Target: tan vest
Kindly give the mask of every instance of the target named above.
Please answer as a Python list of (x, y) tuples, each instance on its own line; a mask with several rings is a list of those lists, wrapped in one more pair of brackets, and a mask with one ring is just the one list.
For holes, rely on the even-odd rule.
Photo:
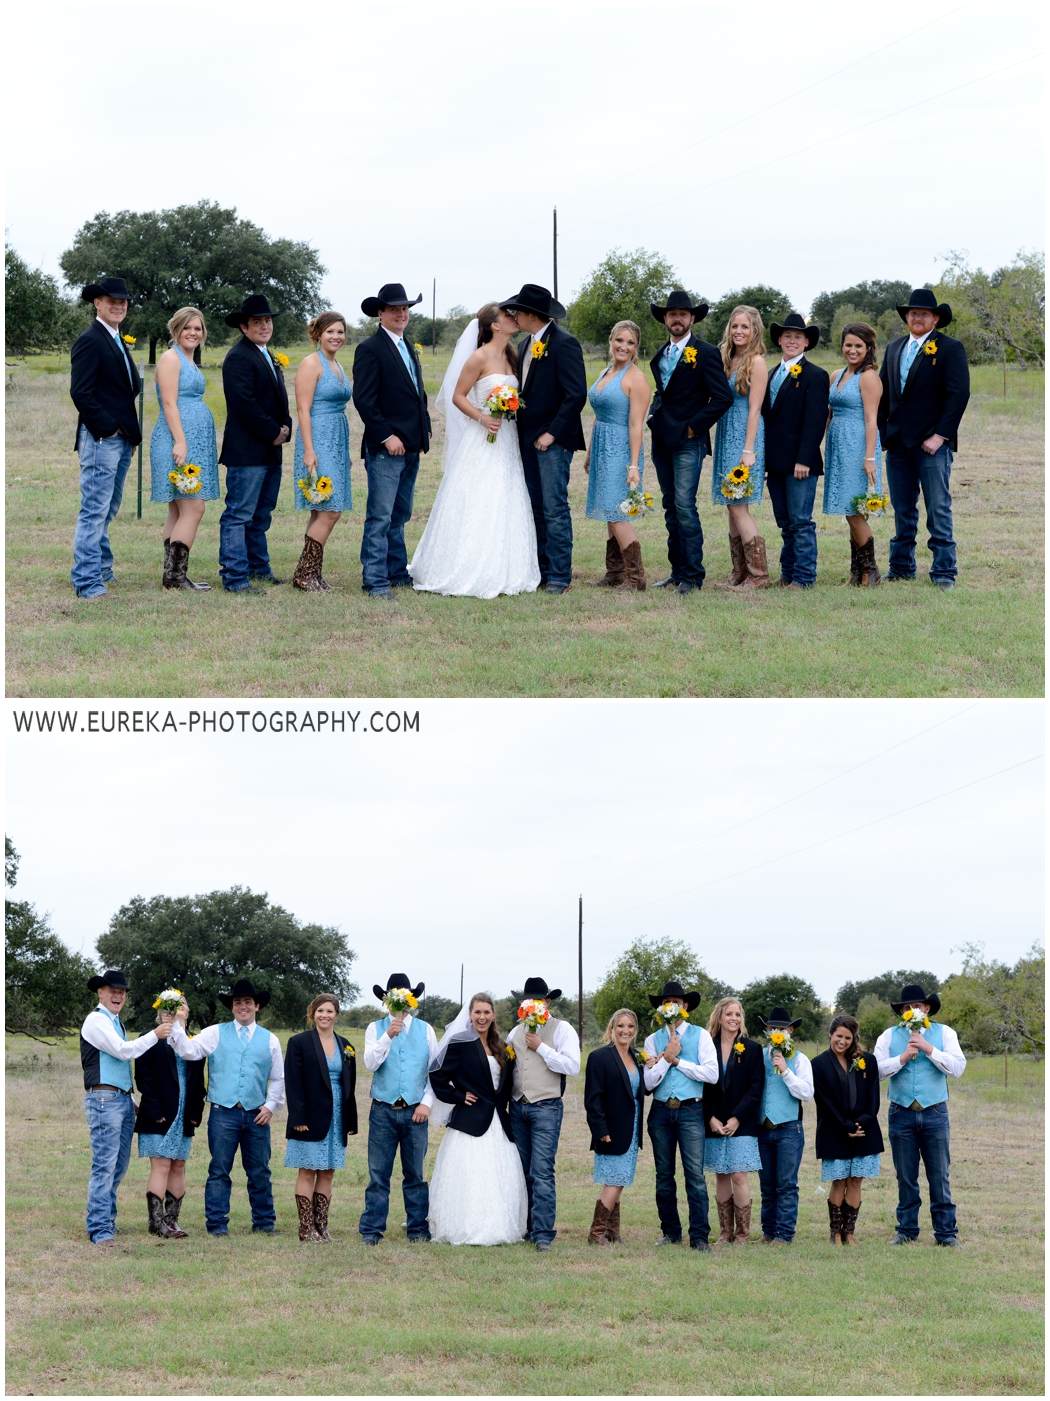
[[(549, 1069), (539, 1052), (529, 1049), (525, 1042), (525, 1027), (520, 1024), (512, 1030), (507, 1040), (514, 1050), (512, 1095), (515, 1100), (522, 1099), (529, 1103), (561, 1097), (563, 1093), (563, 1077)], [(553, 1017), (538, 1031), (541, 1041), (554, 1049), (554, 1028), (560, 1023)]]

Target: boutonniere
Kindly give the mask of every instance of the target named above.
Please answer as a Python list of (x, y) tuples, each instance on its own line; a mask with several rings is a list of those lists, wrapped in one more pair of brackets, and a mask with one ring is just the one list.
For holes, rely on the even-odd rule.
[(505, 1047), (505, 1053), (507, 1060), (513, 1062), (516, 1058), (516, 1054), (514, 1048), (508, 1043)]
[(865, 1072), (866, 1068), (866, 1059), (863, 1055), (859, 1055), (853, 1058), (850, 1068), (855, 1071)]
[(745, 1050), (745, 1044), (739, 1041), (734, 1044), (733, 1049), (736, 1054), (738, 1064), (740, 1061), (741, 1057)]
[(413, 343), (414, 350), (418, 355), (422, 353), (423, 349), (422, 344), (418, 343)]
[(356, 1053), (353, 1045), (348, 1043), (344, 1048), (344, 1058), (349, 1059), (356, 1059)]
[(691, 366), (695, 365), (697, 361), (697, 351), (695, 347), (687, 347), (683, 353), (683, 358), (685, 362)]
[(533, 344), (531, 351), (532, 360), (537, 361), (544, 357), (547, 349), (547, 342), (540, 341)]
[(802, 371), (802, 366), (800, 362), (794, 364), (789, 367), (788, 372), (796, 381), (801, 375)]
[(935, 356), (937, 353), (938, 347), (935, 340), (928, 340), (924, 347), (924, 353), (928, 356)]
[(137, 338), (129, 334), (123, 334), (122, 339), (129, 347), (133, 347), (137, 342)]
[(287, 355), (274, 350), (271, 354), (277, 365), (284, 369), (288, 367), (290, 363), (290, 359)]

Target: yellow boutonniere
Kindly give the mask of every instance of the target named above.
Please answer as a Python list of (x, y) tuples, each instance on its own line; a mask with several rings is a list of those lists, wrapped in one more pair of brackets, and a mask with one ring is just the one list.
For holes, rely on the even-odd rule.
[(795, 364), (790, 366), (788, 373), (793, 377), (797, 379), (802, 374), (802, 367), (800, 363)]
[(854, 1068), (863, 1072), (866, 1068), (866, 1059), (862, 1056), (858, 1056), (853, 1063)]
[(737, 1055), (742, 1055), (745, 1049), (745, 1046), (743, 1042), (736, 1042), (733, 1048)]
[(936, 355), (938, 348), (937, 344), (935, 340), (929, 340), (924, 347), (924, 353), (929, 356), (933, 356)]
[(547, 347), (545, 342), (540, 341), (535, 343), (532, 347), (531, 353), (533, 360), (538, 360), (544, 356)]
[(683, 353), (683, 358), (688, 365), (695, 365), (697, 360), (697, 352), (695, 347), (687, 347)]
[(290, 359), (286, 354), (276, 351), (272, 352), (272, 354), (274, 359), (281, 368), (287, 368), (290, 363)]
[(422, 353), (423, 349), (422, 344), (418, 343), (414, 343), (414, 348), (417, 354)]
[(122, 339), (128, 346), (133, 346), (137, 343), (137, 338), (129, 334), (123, 334)]
[(344, 1058), (356, 1059), (356, 1053), (352, 1044), (348, 1044), (344, 1049)]
[(505, 1053), (508, 1060), (512, 1061), (516, 1059), (516, 1054), (513, 1047), (508, 1044), (505, 1047)]

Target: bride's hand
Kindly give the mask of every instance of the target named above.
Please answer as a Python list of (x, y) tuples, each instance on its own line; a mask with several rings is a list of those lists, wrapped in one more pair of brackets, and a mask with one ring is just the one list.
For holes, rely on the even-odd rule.
[(488, 415), (483, 415), (478, 421), (480, 425), (488, 432), (494, 433), (499, 431), (502, 423), (502, 419), (493, 417)]

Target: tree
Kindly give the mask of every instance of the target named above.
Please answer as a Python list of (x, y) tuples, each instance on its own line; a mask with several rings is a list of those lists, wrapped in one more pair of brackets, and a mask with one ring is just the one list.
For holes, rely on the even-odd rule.
[(821, 343), (832, 344), (831, 334), (836, 312), (841, 305), (850, 305), (856, 310), (857, 318), (876, 326), (885, 312), (894, 311), (897, 306), (908, 302), (912, 288), (910, 283), (898, 280), (877, 279), (863, 282), (835, 292), (821, 292), (812, 302), (810, 318), (821, 326)]
[(944, 275), (935, 291), (939, 300), (947, 301), (953, 308), (952, 334), (962, 341), (971, 360), (1008, 358), (1027, 370), (1029, 360), (1042, 370), (1045, 357), (1045, 257), (1043, 253), (1028, 253), (1021, 249), (1012, 265), (1000, 267), (988, 275), (980, 267), (973, 271), (966, 265), (964, 253), (950, 253)]
[(802, 1024), (797, 1031), (801, 1040), (814, 1040), (824, 1032), (824, 1012), (813, 986), (803, 979), (787, 973), (754, 980), (739, 993), (749, 1032), (756, 1037), (761, 1034), (760, 1016), (767, 1018), (773, 1006), (787, 1008), (792, 1019), (802, 1017)]
[(653, 1010), (649, 995), (659, 995), (666, 981), (677, 979), (687, 991), (694, 989), (701, 993), (701, 1004), (692, 1020), (703, 1020), (719, 997), (733, 994), (732, 989), (710, 977), (703, 968), (694, 950), (685, 942), (667, 938), (651, 942), (639, 937), (608, 971), (602, 984), (592, 996), (592, 1009), (599, 1027), (603, 1029), (610, 1016), (621, 1007), (631, 1009), (638, 1018), (640, 1032), (644, 1037), (651, 1029)]
[(728, 292), (712, 305), (707, 316), (696, 329), (698, 334), (709, 343), (719, 344), (734, 308), (739, 305), (753, 306), (761, 315), (768, 339), (770, 323), (775, 320), (782, 323), (784, 318), (793, 308), (789, 296), (777, 289), (762, 284)]
[[(854, 1012), (850, 1013), (856, 1017), (859, 1025), (861, 1042), (869, 1048), (873, 1048), (881, 1033), (896, 1022), (896, 1016), (888, 1002), (869, 992), (861, 998)], [(841, 1006), (836, 1010), (843, 1011)]]
[(918, 984), (928, 993), (940, 993), (941, 984), (938, 978), (928, 970), (899, 970), (888, 971), (881, 975), (857, 982), (847, 982), (836, 993), (835, 1011), (857, 1017), (859, 1004), (864, 997), (872, 996), (888, 1004), (897, 999), (902, 988), (908, 984)]
[(175, 985), (186, 993), (193, 1021), (203, 1026), (232, 1016), (219, 1001), (219, 992), (227, 992), (238, 977), (249, 977), (257, 986), (271, 992), (271, 1001), (262, 1018), (267, 1024), (284, 1027), (302, 1026), (309, 1001), (320, 992), (331, 992), (343, 1002), (354, 1003), (361, 989), (348, 977), (355, 955), (337, 928), (302, 923), (286, 910), (269, 902), (267, 896), (236, 885), (229, 889), (191, 897), (135, 897), (111, 918), (108, 931), (97, 940), (99, 956), (107, 965), (124, 969), (135, 1008), (144, 1018), (158, 990)]
[(33, 352), (44, 352), (62, 348), (66, 350), (88, 323), (85, 305), (62, 296), (56, 279), (38, 269), (31, 269), (10, 245), (5, 245), (5, 347), (8, 354), (21, 356)]
[(983, 945), (971, 943), (964, 946), (964, 960), (961, 972), (947, 980), (943, 991), (942, 1010), (938, 1015), (958, 1032), (965, 1050), (996, 1050), (1023, 1049), (1038, 1057), (1045, 1052), (1045, 950), (1035, 943), (1013, 968), (1002, 962), (985, 958)]
[[(580, 341), (605, 347), (612, 327), (619, 320), (632, 320), (640, 327), (642, 339), (641, 354), (651, 353), (662, 342), (663, 332), (653, 317), (650, 305), (664, 303), (668, 292), (682, 287), (677, 274), (669, 262), (659, 255), (639, 248), (628, 253), (613, 249), (585, 281), (568, 308), (567, 324), (570, 330)], [(702, 299), (690, 293), (694, 305)]]
[(281, 314), (275, 317), (274, 345), (301, 338), (306, 321), (326, 306), (319, 291), (325, 271), (315, 250), (306, 243), (285, 239), (271, 240), (262, 229), (215, 202), (204, 201), (161, 211), (100, 213), (83, 225), (59, 261), (68, 284), (79, 288), (105, 275), (124, 276), (132, 295), (125, 327), (129, 334), (149, 338), (150, 364), (155, 363), (157, 341), (167, 339), (167, 321), (181, 306), (194, 305), (205, 314), (212, 343), (223, 343), (229, 336), (223, 317), (238, 309), (249, 293), (263, 293)]

